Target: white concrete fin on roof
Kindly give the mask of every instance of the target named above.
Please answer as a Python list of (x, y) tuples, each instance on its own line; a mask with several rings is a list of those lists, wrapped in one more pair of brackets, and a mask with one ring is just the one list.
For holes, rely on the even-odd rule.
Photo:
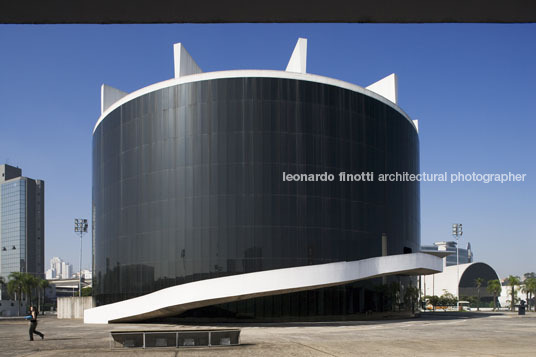
[(100, 124), (113, 110), (130, 101), (157, 90), (187, 83), (191, 83), (200, 81), (227, 78), (249, 78), (253, 77), (270, 78), (281, 78), (319, 83), (336, 86), (341, 88), (346, 89), (372, 97), (393, 108), (398, 112), (413, 125), (408, 115), (396, 104), (384, 97), (372, 91), (350, 83), (332, 78), (306, 73), (300, 73), (283, 71), (265, 70), (231, 70), (229, 71), (223, 71), (200, 73), (178, 78), (174, 78), (144, 87), (129, 94), (116, 102), (99, 117), (93, 131), (94, 132)]
[(303, 38), (299, 38), (286, 68), (286, 71), (291, 72), (306, 73), (307, 55), (307, 39)]
[(102, 84), (101, 89), (101, 114), (112, 105), (119, 100), (128, 94), (128, 93), (107, 85)]
[(367, 89), (376, 93), (384, 97), (397, 105), (398, 92), (397, 83), (397, 77), (394, 73), (366, 87)]
[(174, 66), (175, 78), (177, 78), (188, 75), (201, 73), (203, 72), (201, 69), (182, 44), (177, 42), (174, 46)]

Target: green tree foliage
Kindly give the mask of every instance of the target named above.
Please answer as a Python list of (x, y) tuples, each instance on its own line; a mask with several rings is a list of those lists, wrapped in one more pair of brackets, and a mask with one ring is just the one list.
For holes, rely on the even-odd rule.
[(480, 296), (481, 298), (480, 291), (481, 287), (483, 282), (484, 282), (484, 279), (479, 277), (475, 279), (475, 285), (477, 289), (478, 298), (477, 299), (477, 311), (479, 311), (480, 301)]
[(410, 285), (405, 289), (404, 298), (404, 302), (405, 306), (409, 308), (414, 314), (415, 310), (419, 297), (419, 289), (416, 287)]
[(424, 296), (424, 300), (429, 302), (428, 303), (432, 305), (434, 312), (436, 308), (438, 306), (446, 307), (449, 306), (454, 306), (456, 305), (458, 300), (457, 299), (454, 295), (445, 290), (444, 289), (444, 294), (438, 297), (439, 296)]
[(442, 290), (445, 292), (439, 298), (439, 305), (446, 306), (452, 306), (456, 305), (458, 300), (457, 299), (453, 294), (445, 290)]
[(24, 275), (26, 273), (17, 272), (13, 272), (9, 274), (9, 280), (7, 284), (8, 293), (18, 301), (18, 315), (20, 315), (20, 310), (22, 298), (22, 293), (24, 290), (24, 280), (25, 282)]
[[(536, 277), (531, 276), (529, 275), (527, 278), (528, 273), (524, 275), (526, 277), (524, 282), (525, 286), (524, 285), (524, 290), (527, 294), (528, 311), (530, 311), (530, 303), (536, 294)], [(531, 273), (529, 274), (534, 274), (535, 273)], [(536, 308), (535, 306), (535, 310), (536, 312)]]
[(6, 284), (4, 279), (1, 275), (0, 277), (0, 289), (2, 289)]
[(532, 272), (528, 273), (525, 273), (524, 275), (524, 279), (526, 280), (530, 278), (536, 278), (536, 273)]
[(473, 296), (461, 296), (460, 299), (462, 301), (468, 301), (470, 307), (477, 307), (478, 302), (477, 301), (477, 297)]
[(401, 287), (399, 282), (391, 282), (388, 286), (388, 295), (390, 299), (391, 303), (391, 307), (392, 311), (396, 311), (396, 306), (399, 305), (400, 301), (400, 293)]
[(495, 280), (490, 280), (487, 282), (487, 286), (486, 288), (489, 293), (493, 295), (493, 311), (495, 311), (497, 298), (500, 294), (502, 290), (501, 282), (497, 279), (493, 279)]
[(400, 292), (401, 288), (400, 283), (396, 282), (392, 282), (389, 284), (382, 284), (375, 287), (376, 292), (381, 294), (382, 298), (382, 308), (388, 311), (395, 311), (397, 305), (399, 305), (400, 296)]
[(82, 288), (82, 290), (81, 295), (84, 296), (92, 296), (92, 287), (84, 287), (86, 288)]
[(32, 304), (32, 299), (35, 291), (39, 284), (40, 279), (37, 278), (31, 274), (23, 272), (13, 272), (9, 274), (9, 280), (7, 284), (8, 293), (18, 301), (18, 313), (20, 316), (20, 310), (22, 301), (25, 296), (28, 303)]
[(42, 303), (44, 306), (45, 298), (45, 292), (46, 288), (50, 286), (50, 284), (48, 280), (44, 279), (38, 279), (38, 285), (37, 283), (38, 289), (38, 311), (41, 311), (41, 296), (42, 298)]
[(23, 273), (23, 291), (26, 295), (28, 297), (28, 301), (31, 305), (32, 303), (33, 291), (35, 290), (38, 285), (38, 279), (34, 276), (28, 273)]
[(427, 295), (428, 296), (424, 296), (424, 300), (428, 302), (431, 306), (432, 304), (433, 311), (435, 311), (436, 306), (439, 306), (439, 297), (435, 295), (431, 296)]
[(515, 286), (520, 285), (520, 278), (517, 276), (510, 275), (507, 279), (508, 283), (511, 287), (511, 298), (510, 302), (511, 306), (511, 311), (515, 311), (515, 307), (516, 295)]

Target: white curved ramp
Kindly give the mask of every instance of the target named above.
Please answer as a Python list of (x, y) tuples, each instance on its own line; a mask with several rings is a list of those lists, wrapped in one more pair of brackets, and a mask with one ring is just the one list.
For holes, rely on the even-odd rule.
[(84, 311), (84, 323), (132, 322), (158, 317), (174, 316), (191, 309), (257, 297), (295, 292), (346, 284), (354, 281), (395, 274), (423, 275), (441, 272), (443, 267), (441, 258), (425, 253), (413, 253), (378, 257), (348, 262), (341, 262), (297, 267), (242, 274), (225, 277), (203, 280), (167, 288), (135, 298), (93, 308)]

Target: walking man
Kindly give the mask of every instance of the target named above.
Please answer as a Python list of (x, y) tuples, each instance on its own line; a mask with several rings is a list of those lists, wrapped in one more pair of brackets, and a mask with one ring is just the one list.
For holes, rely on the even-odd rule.
[(30, 311), (31, 315), (29, 333), (30, 341), (33, 341), (33, 335), (34, 333), (41, 337), (42, 341), (44, 338), (44, 334), (36, 330), (37, 324), (37, 316), (38, 314), (34, 306), (30, 306)]

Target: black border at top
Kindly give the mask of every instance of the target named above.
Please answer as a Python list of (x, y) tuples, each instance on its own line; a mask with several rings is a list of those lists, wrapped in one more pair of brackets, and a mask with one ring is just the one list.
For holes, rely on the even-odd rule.
[(536, 22), (536, 1), (532, 0), (322, 0), (131, 0), (0, 0), (0, 23), (196, 23), (245, 22), (370, 22), (386, 23), (483, 22), (513, 23)]

